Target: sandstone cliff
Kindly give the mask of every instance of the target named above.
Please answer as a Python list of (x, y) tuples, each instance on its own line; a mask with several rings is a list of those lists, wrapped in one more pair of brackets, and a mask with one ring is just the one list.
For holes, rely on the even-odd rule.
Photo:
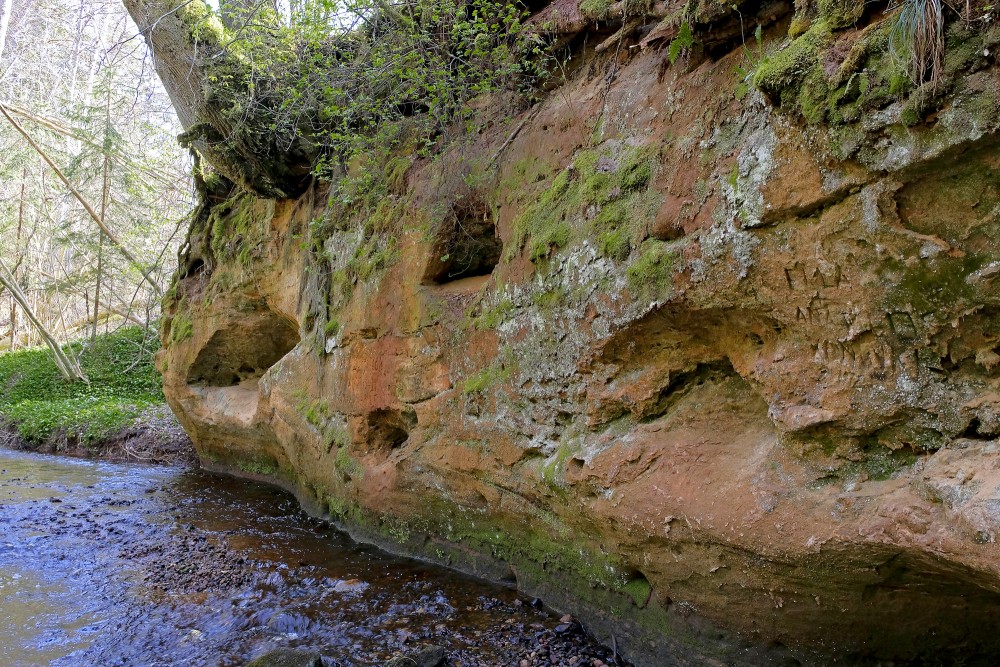
[(1000, 648), (1000, 447), (1000, 79), (995, 54), (1000, 33), (993, 22), (949, 19), (940, 81), (902, 90), (887, 44), (894, 18), (883, 3), (658, 3), (638, 19), (615, 17), (616, 5), (557, 0), (536, 15), (574, 50), (562, 83), (513, 120), (499, 118), (431, 160), (399, 155), (374, 168), (385, 188), (346, 205), (319, 182), (292, 200), (216, 182), (196, 216), (167, 307), (161, 363), (167, 396), (208, 467), (276, 480), (365, 540), (520, 586), (578, 617), (637, 664), (824, 664), (830, 655), (849, 661), (985, 655)]

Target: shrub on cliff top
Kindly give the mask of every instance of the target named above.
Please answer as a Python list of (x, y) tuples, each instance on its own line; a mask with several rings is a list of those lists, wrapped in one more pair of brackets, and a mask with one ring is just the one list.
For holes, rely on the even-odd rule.
[[(471, 116), (471, 98), (502, 90), (522, 91), (542, 73), (543, 43), (522, 25), (527, 10), (520, 3), (503, 0), (353, 0), (345, 3), (321, 0), (295, 11), (285, 19), (254, 14), (241, 26), (223, 28), (215, 12), (205, 7), (195, 16), (192, 34), (210, 34), (209, 49), (216, 60), (210, 71), (205, 122), (191, 129), (186, 140), (203, 139), (224, 151), (227, 144), (239, 155), (248, 148), (265, 153), (300, 152), (303, 161), (319, 162), (322, 174), (345, 173), (356, 154), (372, 151), (372, 144), (395, 136), (385, 128), (408, 118), (424, 143)], [(229, 129), (225, 136), (218, 136), (219, 126)], [(228, 5), (224, 2), (221, 11), (225, 17)]]

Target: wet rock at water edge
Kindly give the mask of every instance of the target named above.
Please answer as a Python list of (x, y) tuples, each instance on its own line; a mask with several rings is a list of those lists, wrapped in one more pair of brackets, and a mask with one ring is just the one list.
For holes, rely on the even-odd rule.
[(246, 664), (245, 667), (323, 667), (322, 657), (318, 652), (305, 650), (278, 648), (270, 651)]
[(446, 663), (446, 653), (445, 649), (439, 646), (427, 646), (420, 650), (403, 656), (398, 656), (391, 659), (385, 663), (385, 667), (443, 667)]

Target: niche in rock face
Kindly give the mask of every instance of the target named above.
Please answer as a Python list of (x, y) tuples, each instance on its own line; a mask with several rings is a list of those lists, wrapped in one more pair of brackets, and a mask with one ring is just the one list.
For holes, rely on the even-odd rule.
[(410, 431), (417, 425), (417, 419), (415, 411), (407, 405), (401, 409), (382, 408), (354, 418), (353, 431), (353, 438), (359, 451), (368, 452), (373, 452), (377, 451), (388, 452), (401, 446), (408, 440)]
[(501, 258), (503, 248), (501, 240), (497, 235), (495, 222), (489, 207), (477, 198), (461, 202), (453, 206), (449, 219), (440, 226), (424, 276), (425, 283), (441, 284), (471, 277), (490, 275)]
[(274, 312), (249, 314), (246, 320), (216, 331), (200, 352), (189, 370), (187, 381), (190, 385), (217, 387), (235, 386), (245, 381), (259, 378), (297, 345), (300, 339), (297, 328), (286, 319)]

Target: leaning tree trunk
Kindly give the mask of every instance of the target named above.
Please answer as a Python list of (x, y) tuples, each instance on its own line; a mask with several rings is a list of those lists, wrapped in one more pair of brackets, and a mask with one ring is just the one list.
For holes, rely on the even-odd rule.
[[(234, 38), (242, 38), (228, 30), (203, 0), (123, 0), (124, 6), (138, 26), (154, 55), (155, 66), (185, 130), (182, 140), (194, 148), (221, 174), (251, 192), (266, 197), (294, 197), (303, 191), (315, 157), (307, 142), (300, 140), (281, 146), (265, 117), (240, 117), (238, 123), (227, 116), (233, 100), (247, 94), (256, 66), (265, 72), (268, 64), (253, 64), (227, 47)], [(254, 14), (254, 27), (243, 26), (242, 30), (258, 30), (261, 22), (268, 23), (267, 15)], [(247, 100), (246, 108), (268, 103), (263, 100)], [(278, 29), (278, 25), (267, 25), (266, 32)], [(210, 90), (209, 81), (214, 78), (216, 90)], [(229, 90), (219, 90), (217, 86), (229, 86)]]
[(5, 263), (0, 258), (0, 285), (10, 291), (13, 298), (24, 312), (29, 321), (37, 331), (51, 351), (57, 367), (64, 378), (70, 381), (88, 381), (78, 363), (65, 352), (54, 337), (40, 321), (30, 306), (27, 297), (23, 292)]

